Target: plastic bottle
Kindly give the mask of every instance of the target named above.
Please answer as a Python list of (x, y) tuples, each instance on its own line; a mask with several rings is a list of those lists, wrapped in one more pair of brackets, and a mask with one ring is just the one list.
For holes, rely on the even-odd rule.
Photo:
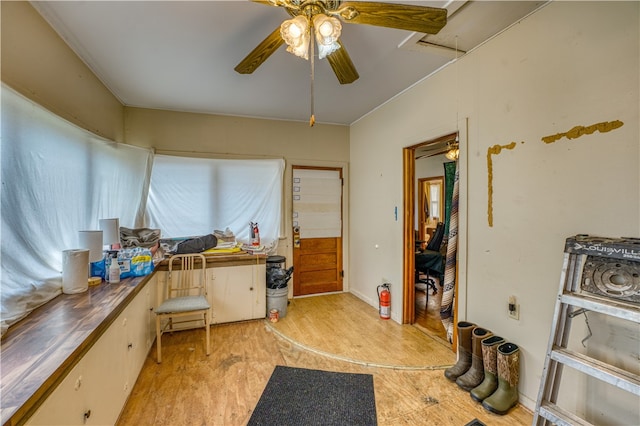
[(119, 283), (120, 281), (120, 269), (117, 257), (115, 257), (111, 259), (111, 263), (108, 270), (109, 280), (110, 283)]
[(261, 245), (260, 244), (260, 238), (258, 226), (258, 223), (250, 222), (251, 245), (256, 247)]

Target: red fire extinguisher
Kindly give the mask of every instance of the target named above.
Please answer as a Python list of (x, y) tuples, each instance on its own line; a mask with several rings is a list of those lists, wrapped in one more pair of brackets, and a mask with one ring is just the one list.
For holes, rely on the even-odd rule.
[(390, 318), (390, 310), (391, 300), (390, 285), (389, 283), (385, 283), (377, 287), (379, 303), (379, 310), (380, 318), (385, 320)]

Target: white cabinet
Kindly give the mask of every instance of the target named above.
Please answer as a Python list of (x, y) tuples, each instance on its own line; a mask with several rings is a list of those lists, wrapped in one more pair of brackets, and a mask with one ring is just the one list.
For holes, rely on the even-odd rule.
[(106, 425), (115, 423), (127, 396), (125, 392), (126, 375), (124, 370), (126, 351), (122, 349), (126, 340), (121, 317), (118, 317), (114, 323), (100, 338), (26, 423), (32, 425)]
[[(233, 322), (266, 317), (266, 268), (265, 263), (259, 263), (253, 260), (249, 262), (219, 262), (207, 268), (206, 276), (207, 282), (207, 298), (212, 308), (210, 324)], [(168, 277), (168, 272), (159, 272), (155, 274), (158, 278), (158, 306), (165, 296)], [(193, 322), (174, 324), (176, 330), (201, 327), (203, 323)], [(190, 320), (192, 317), (185, 317), (184, 320)], [(194, 320), (201, 317), (193, 316)]]
[(209, 269), (210, 289), (208, 296), (212, 309), (212, 323), (224, 323), (266, 317), (266, 275), (265, 264), (257, 265), (216, 267)]
[(155, 337), (155, 316), (152, 310), (155, 299), (156, 278), (154, 275), (145, 286), (114, 321), (28, 421), (27, 425), (110, 425), (115, 424), (136, 380)]

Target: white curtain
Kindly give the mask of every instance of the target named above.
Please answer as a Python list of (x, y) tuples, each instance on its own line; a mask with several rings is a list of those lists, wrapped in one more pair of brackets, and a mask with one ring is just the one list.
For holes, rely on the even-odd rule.
[(8, 326), (61, 292), (62, 250), (78, 248), (78, 231), (99, 229), (99, 219), (119, 217), (121, 226), (142, 227), (153, 155), (151, 151), (104, 140), (64, 120), (3, 86), (2, 91), (1, 177), (2, 183), (1, 200), (0, 255), (1, 273), (0, 277), (1, 291), (0, 330), (4, 333)]
[(282, 186), (285, 161), (281, 159), (255, 160), (236, 160), (182, 157), (155, 155), (147, 208), (149, 227), (161, 229), (163, 237), (179, 237), (198, 236), (229, 228), (240, 242), (249, 242), (250, 237), (249, 222), (258, 222), (262, 246), (275, 246), (280, 232), (282, 201)]

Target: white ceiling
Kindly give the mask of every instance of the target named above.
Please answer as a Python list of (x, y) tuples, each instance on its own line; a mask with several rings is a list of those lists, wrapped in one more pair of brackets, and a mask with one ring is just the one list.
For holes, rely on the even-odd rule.
[[(235, 72), (234, 67), (289, 16), (284, 9), (244, 0), (230, 1), (48, 1), (31, 3), (122, 103), (128, 106), (276, 119), (308, 121), (311, 108), (310, 63), (286, 52), (283, 45), (252, 74), (242, 75)], [(425, 38), (432, 43), (449, 45), (450, 49), (427, 47), (416, 44), (424, 35), (407, 31), (364, 25), (344, 24), (341, 39), (361, 77), (355, 83), (340, 85), (326, 60), (315, 60), (315, 120), (320, 123), (350, 124), (452, 60), (473, 48), (539, 7), (546, 1), (404, 1), (391, 2), (448, 8), (448, 23), (438, 35)]]

